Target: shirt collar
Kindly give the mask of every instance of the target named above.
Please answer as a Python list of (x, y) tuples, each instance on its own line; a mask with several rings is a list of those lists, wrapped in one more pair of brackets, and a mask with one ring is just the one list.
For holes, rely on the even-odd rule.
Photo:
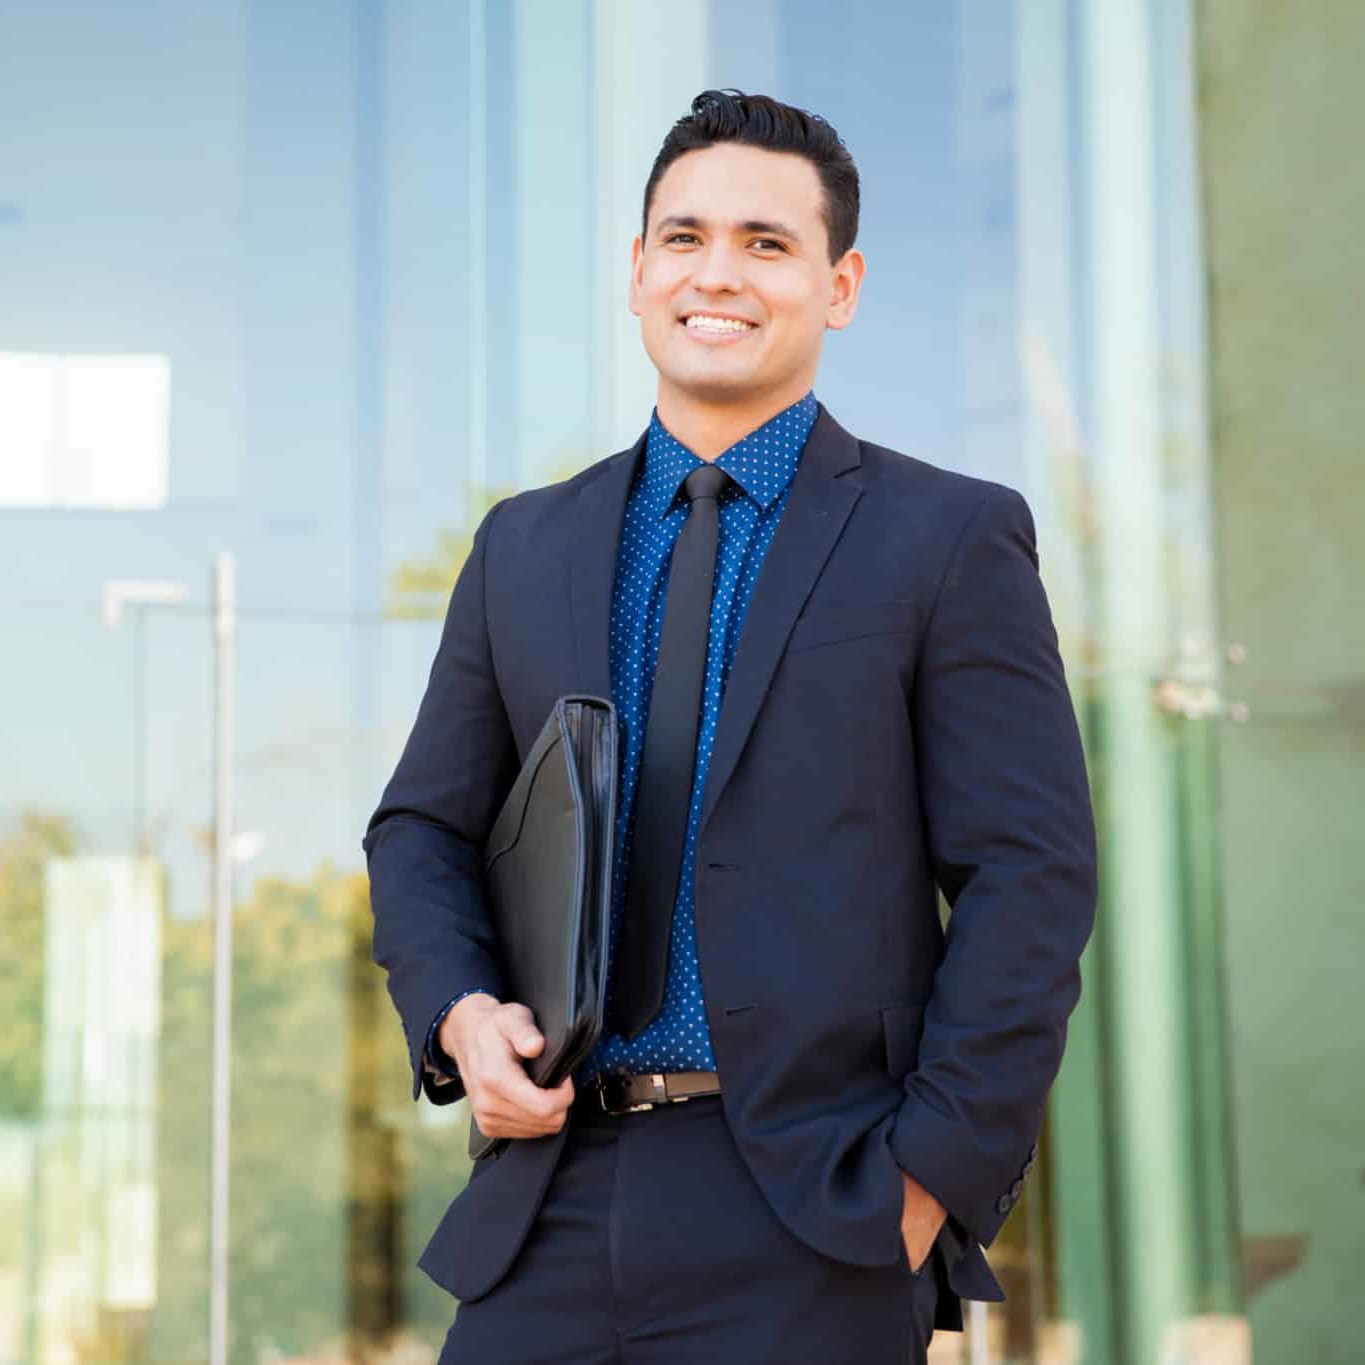
[[(800, 399), (740, 439), (713, 462), (728, 473), (751, 498), (766, 510), (778, 499), (793, 477), (806, 441), (818, 414), (818, 403), (811, 389)], [(706, 464), (667, 430), (654, 408), (647, 438), (641, 493), (648, 518), (657, 522), (671, 507), (685, 478), (695, 469)]]

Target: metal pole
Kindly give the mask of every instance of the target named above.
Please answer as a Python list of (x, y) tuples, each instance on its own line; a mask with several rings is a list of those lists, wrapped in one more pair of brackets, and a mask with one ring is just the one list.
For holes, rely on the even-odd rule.
[(971, 1365), (989, 1365), (990, 1359), (988, 1328), (989, 1324), (989, 1316), (986, 1302), (973, 1300), (968, 1302), (968, 1318), (970, 1358)]
[(236, 625), (236, 559), (230, 552), (220, 552), (215, 558), (213, 631), (215, 651), (213, 977), (210, 1215), (209, 1365), (228, 1365), (230, 1107), (233, 878), (232, 874), (233, 728)]

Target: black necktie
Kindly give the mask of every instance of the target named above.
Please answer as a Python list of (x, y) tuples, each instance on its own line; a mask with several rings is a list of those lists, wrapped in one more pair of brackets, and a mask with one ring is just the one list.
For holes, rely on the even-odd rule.
[(665, 992), (672, 917), (679, 880), (694, 776), (718, 535), (718, 498), (731, 476), (710, 463), (688, 475), (683, 488), (692, 505), (672, 553), (660, 641), (635, 801), (636, 807), (627, 892), (613, 976), (613, 1028), (628, 1040), (634, 1037), (658, 1014)]

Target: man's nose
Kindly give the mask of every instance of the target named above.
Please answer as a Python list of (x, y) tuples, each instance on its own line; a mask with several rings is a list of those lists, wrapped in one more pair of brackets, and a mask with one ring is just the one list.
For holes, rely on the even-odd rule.
[(693, 283), (699, 288), (710, 291), (739, 292), (743, 287), (743, 275), (740, 256), (735, 249), (724, 243), (711, 243), (694, 254)]

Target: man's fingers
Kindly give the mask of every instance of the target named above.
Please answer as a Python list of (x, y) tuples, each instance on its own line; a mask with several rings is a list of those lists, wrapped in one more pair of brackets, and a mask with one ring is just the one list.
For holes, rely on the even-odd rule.
[(535, 1025), (533, 1013), (524, 1005), (510, 1004), (501, 1009), (498, 1022), (503, 1033), (520, 1057), (531, 1058), (538, 1056), (543, 1050), (546, 1040)]
[(498, 1073), (499, 1089), (504, 1100), (535, 1119), (550, 1119), (566, 1111), (572, 1099), (572, 1080), (548, 1090), (537, 1085), (517, 1065), (513, 1071)]
[[(488, 1058), (481, 1074), (482, 1086), (494, 1093), (509, 1109), (524, 1111), (527, 1116), (536, 1119), (548, 1118), (566, 1110), (573, 1097), (572, 1078), (567, 1078), (558, 1086), (548, 1089), (538, 1086), (527, 1074), (519, 1056), (510, 1049), (497, 1056)], [(544, 1039), (540, 1036), (537, 1051), (543, 1048)]]
[(484, 1025), (476, 1062), (471, 1067), (466, 1086), (480, 1130), (490, 1137), (533, 1137), (560, 1130), (566, 1121), (568, 1108), (575, 1095), (571, 1076), (550, 1089), (537, 1086), (526, 1072), (523, 1060), (542, 1055), (547, 1041), (535, 1025), (533, 1013), (524, 1005), (508, 1003), (489, 1013), (494, 1026)]
[(512, 1098), (493, 1090), (483, 1091), (473, 1109), (480, 1128), (487, 1136), (528, 1137), (538, 1136), (557, 1131), (567, 1122), (568, 1104), (545, 1108), (544, 1101), (557, 1093), (532, 1086), (534, 1107), (522, 1102), (520, 1091)]
[(485, 1085), (509, 1108), (523, 1110), (529, 1114), (538, 1116), (541, 1112), (543, 1091), (532, 1082), (515, 1058), (509, 1058), (506, 1063), (485, 1074)]
[(527, 1058), (532, 1058), (540, 1054), (544, 1046), (544, 1037), (536, 1030), (527, 1030), (516, 1035), (513, 1040), (514, 1047), (520, 1056)]

